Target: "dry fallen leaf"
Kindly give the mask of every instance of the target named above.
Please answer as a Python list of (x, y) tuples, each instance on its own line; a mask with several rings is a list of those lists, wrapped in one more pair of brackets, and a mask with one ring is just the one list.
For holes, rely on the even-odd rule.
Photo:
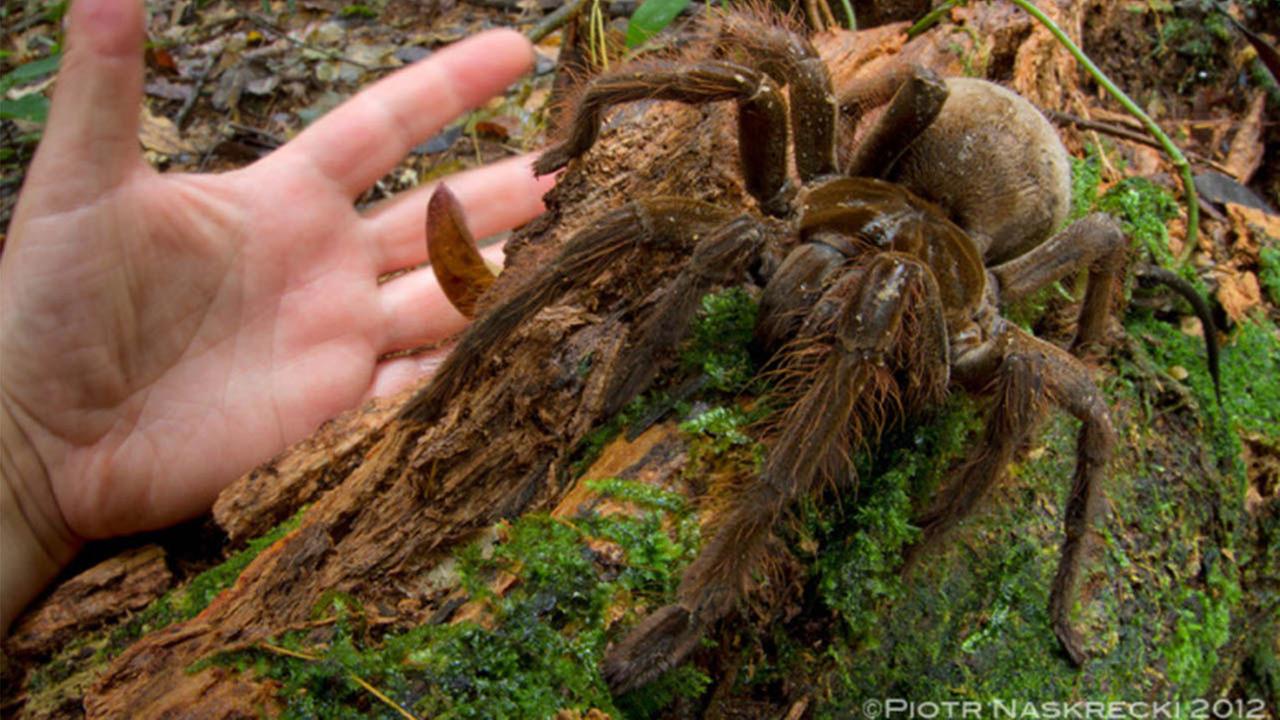
[(139, 136), (139, 141), (145, 149), (161, 155), (170, 157), (186, 153), (195, 153), (196, 149), (186, 140), (182, 137), (174, 122), (165, 116), (153, 114), (150, 109), (144, 106), (141, 113)]
[(1262, 122), (1266, 99), (1265, 95), (1260, 89), (1254, 96), (1231, 143), (1225, 165), (1231, 175), (1243, 184), (1247, 184), (1262, 162), (1264, 153), (1263, 130)]
[(1256, 263), (1262, 240), (1258, 234), (1280, 240), (1280, 216), (1269, 214), (1259, 209), (1228, 202), (1225, 206), (1237, 239), (1232, 247), (1235, 253), (1243, 256), (1250, 263)]
[(1225, 273), (1219, 276), (1219, 285), (1217, 293), (1217, 297), (1228, 317), (1234, 322), (1239, 322), (1247, 315), (1248, 311), (1257, 306), (1261, 303), (1261, 295), (1259, 282), (1257, 277), (1252, 271)]

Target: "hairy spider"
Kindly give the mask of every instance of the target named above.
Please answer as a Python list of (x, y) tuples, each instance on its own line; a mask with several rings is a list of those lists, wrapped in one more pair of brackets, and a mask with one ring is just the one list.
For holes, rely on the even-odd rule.
[[(731, 15), (722, 19), (702, 55), (621, 68), (590, 80), (577, 102), (566, 140), (547, 151), (536, 165), (538, 173), (551, 173), (592, 148), (605, 109), (645, 98), (691, 103), (735, 101), (743, 182), (759, 208), (723, 207), (679, 197), (647, 197), (603, 215), (569, 241), (508, 300), (491, 308), (467, 331), (430, 386), (423, 412), (436, 415), (502, 339), (570, 288), (585, 286), (638, 248), (683, 252), (689, 257), (627, 339), (625, 368), (608, 379), (603, 413), (613, 414), (649, 385), (688, 329), (699, 299), (712, 288), (753, 280), (762, 287), (756, 337), (771, 366), (782, 406), (766, 433), (767, 454), (758, 478), (740, 484), (712, 525), (709, 540), (683, 575), (676, 601), (651, 613), (607, 653), (604, 676), (616, 692), (638, 687), (688, 656), (710, 625), (728, 613), (747, 586), (773, 528), (791, 502), (823, 481), (850, 478), (849, 448), (884, 423), (883, 408), (921, 409), (956, 387), (995, 397), (981, 437), (946, 488), (917, 519), (926, 546), (966, 516), (1004, 475), (1014, 452), (1027, 441), (1051, 405), (1081, 420), (1073, 485), (1064, 515), (1065, 537), (1049, 603), (1053, 629), (1072, 662), (1086, 660), (1082, 639), (1068, 620), (1089, 523), (1097, 508), (1114, 437), (1108, 409), (1086, 366), (1072, 354), (1027, 333), (1001, 317), (1000, 308), (1079, 270), (1089, 271), (1073, 350), (1101, 343), (1128, 242), (1106, 214), (1090, 215), (1057, 232), (1070, 207), (1068, 155), (1047, 121), (1024, 99), (996, 85), (974, 80), (944, 81), (918, 68), (869, 81), (858, 91), (865, 104), (885, 104), (885, 111), (838, 168), (839, 125), (857, 120), (840, 113), (827, 71), (810, 42), (783, 24)], [(476, 254), (455, 200), (443, 186), (429, 203), (427, 224), (433, 267), (456, 306), (468, 315), (493, 276)], [(1008, 153), (1009, 136), (1018, 137), (1025, 152)]]

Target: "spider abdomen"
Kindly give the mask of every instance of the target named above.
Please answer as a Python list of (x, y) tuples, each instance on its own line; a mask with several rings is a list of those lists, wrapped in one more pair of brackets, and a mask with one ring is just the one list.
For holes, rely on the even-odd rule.
[(1062, 225), (1070, 211), (1071, 193), (1070, 164), (1067, 153), (1052, 125), (1029, 101), (996, 83), (970, 78), (948, 78), (949, 95), (936, 119), (899, 158), (887, 177), (946, 209), (950, 218), (974, 235), (988, 264), (999, 263), (1019, 255), (1036, 246)]

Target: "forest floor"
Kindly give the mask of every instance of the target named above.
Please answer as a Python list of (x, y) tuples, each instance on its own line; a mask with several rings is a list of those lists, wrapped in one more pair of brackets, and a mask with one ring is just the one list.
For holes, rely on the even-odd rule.
[[(754, 462), (745, 392), (703, 395), (636, 437), (617, 437), (640, 408), (592, 433), (573, 452), (575, 483), (547, 501), (546, 512), (495, 525), (471, 551), (459, 551), (449, 593), (412, 612), (451, 620), (409, 628), (391, 618), (401, 607), (368, 606), (345, 594), (329, 595), (315, 628), (251, 645), (220, 648), (219, 663), (190, 669), (199, 679), (255, 672), (278, 698), (252, 695), (260, 707), (305, 716), (400, 716), (378, 693), (410, 698), (418, 716), (871, 717), (868, 699), (1150, 699), (1235, 701), (1235, 717), (1276, 717), (1280, 701), (1280, 204), (1280, 87), (1217, 3), (1060, 1), (1057, 10), (1084, 49), (1183, 148), (1197, 177), (1202, 207), (1198, 246), (1185, 249), (1186, 215), (1177, 171), (1159, 150), (1130, 138), (1140, 128), (1074, 66), (1066, 85), (1019, 73), (1063, 61), (1026, 61), (1039, 38), (1013, 8), (998, 2), (955, 8), (934, 31), (953, 71), (1014, 84), (1056, 118), (1075, 157), (1076, 210), (1104, 209), (1121, 219), (1140, 253), (1166, 265), (1188, 255), (1183, 272), (1210, 296), (1223, 353), (1224, 401), (1217, 405), (1201, 356), (1201, 327), (1184, 307), (1138, 291), (1121, 319), (1122, 337), (1099, 376), (1123, 434), (1100, 545), (1079, 614), (1100, 657), (1077, 675), (1058, 654), (1044, 609), (1060, 536), (1059, 516), (1074, 455), (1074, 423), (1056, 418), (1015, 468), (1016, 487), (1004, 488), (950, 548), (905, 581), (897, 573), (911, 504), (935, 487), (973, 433), (979, 406), (956, 398), (917, 430), (892, 430), (880, 452), (861, 458), (858, 490), (801, 507), (783, 539), (791, 551), (773, 602), (745, 610), (750, 621), (718, 632), (686, 667), (649, 692), (612, 700), (591, 670), (616, 622), (670, 590), (698, 543), (690, 477)], [(488, 26), (532, 27), (558, 4), (535, 0), (204, 2), (149, 1), (147, 81), (140, 142), (149, 162), (165, 171), (219, 172), (253, 163), (376, 78)], [(77, 717), (127, 701), (132, 681), (119, 658), (153, 662), (129, 645), (164, 627), (198, 634), (197, 616), (263, 551), (295, 533), (307, 498), (273, 508), (239, 527), (222, 512), (167, 531), (92, 546), (16, 629), (4, 652), (4, 717)], [(357, 201), (365, 207), (463, 168), (543, 147), (561, 43), (557, 32), (540, 41), (534, 73), (423, 144)], [(8, 225), (54, 78), (65, 3), (25, 0), (6, 4), (0, 76), (0, 228)], [(360, 431), (385, 423), (396, 399), (323, 428), (311, 447), (343, 459), (369, 449)], [(1044, 337), (1063, 341), (1075, 307), (1066, 292), (1030, 303), (1020, 320)], [(1275, 47), (1280, 35), (1280, 5), (1273, 0), (1239, 0), (1220, 6)], [(732, 333), (745, 312), (742, 299), (728, 292), (703, 301), (706, 336)], [(921, 2), (853, 2), (859, 18), (887, 22), (919, 19)], [(600, 4), (605, 46), (620, 63), (629, 3)], [(630, 515), (583, 518), (563, 510), (583, 492), (634, 510)], [(1006, 33), (979, 33), (995, 17), (1016, 17)]]

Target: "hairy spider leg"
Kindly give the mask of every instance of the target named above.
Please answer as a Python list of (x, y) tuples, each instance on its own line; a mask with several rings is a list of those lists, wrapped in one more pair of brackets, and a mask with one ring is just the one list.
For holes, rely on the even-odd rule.
[[(1000, 286), (1000, 302), (1005, 304), (1017, 301), (1082, 268), (1089, 270), (1085, 296), (1078, 318), (1077, 333), (1070, 349), (1078, 355), (1103, 343), (1106, 319), (1110, 313), (1113, 299), (1126, 264), (1128, 242), (1115, 219), (1104, 213), (1094, 213), (1075, 222), (1038, 246), (990, 270)], [(1175, 273), (1155, 266), (1143, 266), (1136, 271), (1137, 276), (1168, 287), (1188, 301), (1203, 327), (1208, 365), (1217, 397), (1221, 403), (1220, 365), (1215, 323), (1208, 305), (1193, 286)]]
[[(605, 655), (603, 676), (616, 694), (643, 685), (686, 658), (709, 626), (730, 611), (747, 586), (750, 574), (759, 564), (773, 527), (792, 500), (811, 491), (827, 469), (846, 460), (851, 426), (863, 421), (854, 411), (871, 385), (886, 381), (884, 368), (901, 344), (904, 316), (922, 311), (941, 316), (942, 308), (937, 286), (928, 267), (912, 256), (889, 252), (877, 254), (864, 266), (846, 271), (820, 299), (802, 332), (814, 352), (796, 351), (801, 363), (817, 369), (794, 374), (803, 387), (779, 421), (780, 433), (771, 446), (759, 479), (731, 489), (710, 540), (683, 575), (675, 604), (666, 606), (647, 617)], [(945, 378), (944, 359), (937, 371)]]
[(932, 71), (915, 65), (911, 72), (897, 88), (884, 111), (868, 131), (849, 161), (845, 174), (852, 176), (884, 177), (891, 167), (916, 138), (930, 126), (939, 114), (949, 94), (945, 81)]
[(576, 107), (569, 138), (545, 152), (533, 166), (539, 176), (553, 172), (587, 151), (598, 138), (602, 112), (612, 105), (644, 99), (668, 100), (692, 104), (737, 100), (739, 136), (754, 140), (739, 143), (740, 158), (748, 190), (768, 212), (777, 215), (786, 213), (790, 192), (786, 174), (787, 140), (786, 104), (776, 84), (764, 73), (736, 63), (715, 60), (688, 64), (656, 61), (592, 79)]
[(1077, 333), (1072, 345), (1072, 351), (1077, 353), (1104, 340), (1105, 324), (1110, 311), (1117, 284), (1123, 275), (1128, 243), (1117, 222), (1105, 213), (1094, 213), (1077, 221), (1026, 253), (994, 267), (989, 271), (999, 284), (999, 298), (1002, 305), (1018, 301), (1074, 272), (1087, 268), (1089, 272), (1085, 294), (1078, 318)]
[[(710, 204), (679, 198), (666, 197), (632, 202), (597, 219), (569, 240), (556, 258), (529, 277), (509, 299), (493, 308), (468, 328), (441, 366), (430, 384), (423, 389), (421, 400), (405, 405), (414, 420), (429, 422), (438, 418), (450, 400), (476, 377), (482, 365), (493, 357), (495, 349), (511, 338), (519, 327), (545, 306), (571, 289), (587, 285), (638, 248), (668, 248), (687, 253), (695, 239), (726, 222), (731, 214)], [(460, 219), (460, 215), (448, 214), (449, 218)]]
[(716, 50), (718, 55), (764, 72), (779, 85), (787, 87), (796, 169), (800, 179), (805, 182), (837, 172), (835, 131), (838, 105), (826, 66), (808, 38), (786, 18), (766, 11), (765, 15), (737, 12), (727, 14), (716, 23)]
[[(1088, 527), (1101, 502), (1100, 488), (1114, 444), (1114, 431), (1103, 396), (1090, 377), (1088, 369), (1076, 357), (1009, 324), (1003, 332), (953, 369), (958, 376), (965, 376), (967, 368), (996, 368), (987, 373), (986, 387), (995, 400), (976, 450), (961, 464), (956, 477), (914, 523), (923, 528), (923, 539), (909, 552), (908, 569), (920, 551), (932, 546), (974, 510), (992, 487), (1003, 478), (1016, 450), (1033, 434), (1051, 404), (1058, 405), (1082, 422), (1077, 444), (1077, 463), (1064, 518), (1065, 536), (1050, 599), (1050, 613), (1054, 630), (1068, 656), (1077, 666), (1087, 659), (1081, 636), (1070, 623), (1070, 611), (1078, 580)], [(962, 377), (966, 384), (978, 384), (980, 378)]]
[(627, 342), (626, 352), (630, 359), (626, 369), (611, 379), (607, 387), (602, 414), (608, 416), (617, 412), (652, 382), (661, 366), (659, 362), (687, 336), (700, 299), (716, 285), (732, 284), (743, 280), (758, 257), (766, 238), (766, 230), (760, 221), (747, 214), (728, 221), (701, 238), (695, 234), (690, 238), (697, 241), (690, 258), (673, 281), (666, 287), (650, 312), (634, 329)]

